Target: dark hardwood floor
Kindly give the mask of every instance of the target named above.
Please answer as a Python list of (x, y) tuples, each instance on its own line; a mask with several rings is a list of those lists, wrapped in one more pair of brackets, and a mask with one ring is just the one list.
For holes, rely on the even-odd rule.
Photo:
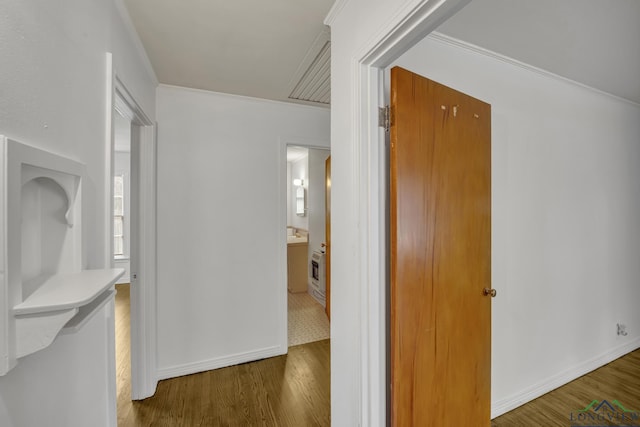
[[(290, 347), (287, 355), (177, 378), (161, 381), (154, 396), (142, 401), (130, 402), (130, 389), (127, 385), (129, 368), (129, 358), (127, 342), (117, 343), (118, 357), (118, 425), (122, 427), (143, 426), (189, 427), (200, 426), (293, 426), (297, 427), (316, 426), (330, 426), (330, 344), (328, 340)], [(121, 299), (117, 302), (116, 321), (122, 327), (129, 320), (122, 317), (129, 314), (127, 291), (117, 293)], [(117, 332), (117, 339), (128, 339), (128, 333)]]
[[(554, 427), (568, 427), (572, 425), (625, 426), (631, 425), (640, 427), (640, 419), (630, 423), (628, 419), (636, 414), (640, 416), (640, 350), (636, 350), (606, 365), (501, 416), (496, 418), (492, 422), (492, 427), (531, 427), (535, 426)], [(615, 415), (621, 415), (604, 407), (598, 411), (594, 411), (595, 407), (581, 415), (578, 411), (585, 408), (594, 400), (601, 402), (605, 400), (611, 404), (615, 399), (626, 409), (630, 411), (625, 416), (627, 422), (623, 423), (620, 418), (615, 419)], [(587, 413), (596, 417), (602, 413), (605, 419), (590, 420)], [(579, 416), (586, 417), (580, 420)], [(609, 420), (609, 414), (613, 419)]]
[[(118, 399), (118, 423), (119, 427), (148, 426), (184, 427), (253, 426), (303, 427), (312, 426), (330, 426), (330, 340), (290, 347), (288, 355), (168, 380), (160, 382), (155, 396), (144, 401), (130, 402), (129, 309), (128, 286), (118, 286), (116, 301), (116, 332)], [(493, 420), (491, 427), (568, 427), (572, 425), (571, 416), (594, 400), (618, 401), (628, 410), (640, 415), (640, 349)], [(597, 425), (627, 425), (640, 426), (640, 420), (625, 424), (604, 420)]]
[(116, 367), (117, 399), (117, 412), (118, 426), (122, 425), (127, 418), (131, 409), (130, 362), (130, 284), (119, 284), (115, 286), (117, 292), (115, 299), (115, 321)]

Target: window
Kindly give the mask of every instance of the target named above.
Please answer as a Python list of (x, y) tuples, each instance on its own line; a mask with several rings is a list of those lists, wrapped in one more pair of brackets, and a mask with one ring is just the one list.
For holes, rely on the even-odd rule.
[(124, 175), (118, 175), (114, 177), (114, 256), (124, 256)]

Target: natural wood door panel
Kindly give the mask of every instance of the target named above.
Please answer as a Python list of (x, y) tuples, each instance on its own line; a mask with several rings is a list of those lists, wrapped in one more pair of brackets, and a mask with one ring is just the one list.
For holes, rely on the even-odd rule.
[(488, 426), (490, 418), (490, 355), (491, 299), (483, 295), (483, 288), (491, 288), (491, 195), (490, 105), (403, 69), (396, 67), (391, 73), (390, 224), (391, 250), (391, 351), (392, 425), (397, 426)]

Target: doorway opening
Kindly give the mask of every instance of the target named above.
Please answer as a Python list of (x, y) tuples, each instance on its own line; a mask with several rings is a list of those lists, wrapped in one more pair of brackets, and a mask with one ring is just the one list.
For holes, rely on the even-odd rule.
[(111, 199), (110, 225), (108, 238), (110, 263), (125, 269), (129, 280), (123, 280), (117, 287), (119, 293), (116, 297), (116, 376), (115, 393), (117, 397), (116, 408), (118, 418), (133, 401), (153, 396), (157, 383), (155, 372), (155, 285), (155, 193), (155, 157), (156, 147), (154, 126), (120, 81), (115, 76), (113, 106), (111, 113), (114, 133), (109, 148)]
[(327, 263), (326, 244), (327, 200), (325, 164), (330, 155), (330, 149), (295, 145), (287, 145), (286, 150), (286, 223), (287, 243), (286, 256), (287, 268), (287, 343), (289, 347), (330, 338), (329, 320), (326, 312), (327, 300)]
[(131, 130), (132, 122), (124, 116), (116, 109), (113, 116), (114, 120), (113, 190), (113, 262), (116, 268), (121, 268), (126, 271), (116, 284), (115, 313), (116, 384), (118, 408), (118, 416), (122, 411), (122, 404), (131, 400), (131, 329), (130, 314), (131, 242), (132, 234), (131, 221), (132, 217), (131, 154)]
[[(130, 363), (130, 392), (125, 392), (122, 399), (118, 399), (118, 385), (115, 359), (110, 366), (109, 381), (110, 417), (121, 416), (118, 406), (123, 401), (130, 405), (132, 400), (144, 399), (153, 395), (157, 387), (156, 362), (156, 307), (155, 303), (156, 247), (156, 149), (155, 126), (119, 78), (114, 69), (111, 54), (107, 53), (108, 108), (106, 114), (108, 129), (105, 144), (105, 205), (107, 209), (104, 226), (105, 248), (105, 265), (112, 267), (128, 263), (130, 310), (124, 310), (128, 316), (130, 340), (118, 331), (120, 342), (129, 343), (130, 357), (124, 357)], [(116, 179), (116, 157), (126, 157), (116, 153), (125, 153), (128, 139), (128, 175), (119, 171)], [(115, 356), (116, 344), (116, 331), (112, 328), (111, 351)], [(117, 286), (122, 289), (120, 298), (126, 294), (123, 286)], [(116, 147), (116, 131), (121, 133)], [(129, 192), (128, 202), (126, 196), (127, 185)], [(123, 372), (128, 371), (123, 362)]]
[[(350, 111), (352, 118), (351, 128), (357, 132), (350, 147), (352, 153), (348, 167), (354, 169), (352, 190), (356, 196), (347, 207), (353, 210), (355, 218), (352, 225), (366, 231), (353, 236), (353, 243), (360, 249), (354, 261), (357, 265), (355, 274), (350, 278), (358, 293), (357, 302), (361, 310), (358, 316), (354, 316), (354, 330), (360, 331), (361, 339), (356, 342), (343, 343), (334, 351), (338, 358), (351, 358), (363, 368), (352, 374), (346, 371), (334, 371), (335, 375), (349, 376), (334, 386), (342, 398), (348, 395), (341, 392), (340, 387), (353, 382), (358, 384), (359, 394), (354, 401), (360, 404), (359, 422), (363, 425), (382, 427), (388, 425), (389, 385), (388, 380), (387, 313), (388, 243), (387, 238), (388, 216), (386, 135), (384, 127), (379, 127), (380, 108), (385, 106), (384, 70), (406, 51), (465, 5), (469, 0), (448, 0), (441, 2), (420, 1), (400, 13), (394, 14), (356, 54), (349, 87), (354, 89)], [(327, 23), (333, 24), (331, 17)]]

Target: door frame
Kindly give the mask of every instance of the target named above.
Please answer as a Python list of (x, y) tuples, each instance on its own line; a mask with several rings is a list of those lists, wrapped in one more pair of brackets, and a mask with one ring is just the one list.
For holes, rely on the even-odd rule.
[[(114, 130), (114, 114), (116, 110), (132, 122), (131, 144), (138, 146), (139, 161), (138, 168), (138, 188), (139, 208), (137, 214), (139, 227), (137, 232), (138, 238), (137, 246), (139, 254), (136, 286), (131, 286), (131, 311), (130, 315), (131, 331), (131, 391), (133, 400), (140, 400), (152, 396), (155, 392), (157, 384), (156, 341), (156, 202), (156, 156), (157, 150), (156, 125), (147, 115), (119, 77), (113, 65), (112, 55), (107, 52), (107, 137), (105, 143), (106, 164), (105, 171), (105, 205), (111, 213), (113, 209), (113, 179), (115, 135)], [(105, 228), (105, 266), (113, 268), (113, 223), (111, 215), (106, 215)], [(114, 399), (116, 394), (114, 384), (112, 393)], [(113, 378), (115, 382), (115, 366)]]
[(287, 303), (288, 293), (287, 282), (288, 278), (287, 263), (287, 239), (285, 230), (287, 226), (287, 213), (286, 209), (287, 199), (287, 146), (297, 146), (312, 149), (331, 150), (330, 144), (329, 140), (315, 138), (288, 136), (280, 136), (278, 146), (278, 158), (277, 162), (278, 168), (277, 181), (278, 207), (278, 222), (277, 226), (279, 231), (278, 238), (278, 276), (279, 280), (278, 295), (278, 317), (279, 315), (278, 330), (279, 354), (287, 354), (288, 350), (288, 308)]
[(387, 224), (388, 219), (387, 174), (386, 132), (378, 126), (378, 110), (388, 102), (384, 82), (384, 69), (472, 0), (423, 0), (409, 2), (399, 15), (393, 16), (381, 30), (355, 55), (351, 78), (356, 91), (355, 101), (351, 106), (351, 115), (354, 119), (353, 136), (354, 145), (353, 178), (359, 197), (354, 202), (353, 208), (357, 214), (358, 228), (359, 268), (357, 272), (357, 281), (360, 292), (360, 401), (360, 425), (385, 427), (387, 423), (388, 405), (388, 368), (388, 315), (387, 311), (388, 263)]

